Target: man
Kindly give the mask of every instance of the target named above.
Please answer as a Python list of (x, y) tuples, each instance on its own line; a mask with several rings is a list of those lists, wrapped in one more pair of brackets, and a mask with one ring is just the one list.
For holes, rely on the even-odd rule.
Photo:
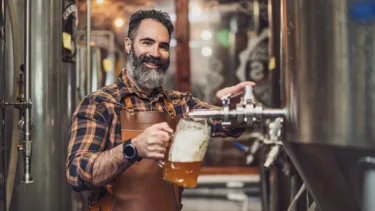
[[(174, 116), (181, 117), (186, 113), (187, 109), (206, 108), (214, 107), (195, 99), (191, 94), (164, 90), (162, 86), (165, 73), (169, 66), (169, 44), (173, 30), (173, 26), (168, 14), (153, 10), (136, 12), (130, 19), (128, 35), (125, 41), (125, 48), (128, 58), (126, 67), (119, 76), (117, 83), (105, 87), (87, 96), (81, 103), (75, 112), (72, 121), (66, 166), (68, 180), (75, 191), (91, 190), (99, 194), (97, 200), (101, 203), (103, 196), (112, 195), (104, 204), (96, 205), (94, 200), (91, 204), (92, 210), (102, 210), (147, 211), (152, 210), (169, 211), (182, 209), (177, 198), (177, 205), (172, 197), (180, 197), (181, 192), (177, 194), (172, 186), (165, 185), (160, 171), (156, 167), (156, 160), (163, 160), (170, 134), (173, 130), (166, 120), (138, 130), (137, 136), (131, 133), (131, 129), (127, 130), (131, 136), (124, 138), (122, 131), (131, 125), (136, 125), (139, 118), (138, 114), (143, 114), (147, 122), (157, 111)], [(242, 129), (229, 128), (225, 129), (219, 124), (214, 124), (212, 136), (238, 136), (242, 133)], [(237, 93), (246, 85), (254, 83), (246, 82), (222, 90), (217, 93), (218, 98), (228, 93)]]

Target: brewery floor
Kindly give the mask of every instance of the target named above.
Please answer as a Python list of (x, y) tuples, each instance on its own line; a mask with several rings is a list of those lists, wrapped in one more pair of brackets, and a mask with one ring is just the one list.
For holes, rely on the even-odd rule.
[(261, 202), (259, 197), (249, 197), (249, 199), (247, 205), (242, 202), (232, 201), (231, 200), (219, 199), (196, 198), (196, 199), (187, 198), (183, 198), (183, 211), (238, 211), (261, 211)]
[(192, 189), (185, 189), (183, 195), (182, 202), (184, 211), (229, 211), (227, 210), (236, 211), (261, 211), (261, 205), (259, 183), (259, 175), (204, 175), (199, 177), (197, 187)]

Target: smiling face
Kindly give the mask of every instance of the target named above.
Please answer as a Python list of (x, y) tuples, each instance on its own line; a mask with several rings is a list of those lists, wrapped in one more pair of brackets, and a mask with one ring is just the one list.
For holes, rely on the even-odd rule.
[(164, 81), (165, 74), (169, 66), (170, 61), (169, 46), (170, 37), (167, 28), (162, 24), (152, 19), (143, 19), (137, 30), (136, 36), (131, 40), (130, 38), (126, 38), (125, 43), (125, 49), (129, 56), (127, 63), (127, 70), (130, 75), (141, 88), (152, 89), (161, 87)]

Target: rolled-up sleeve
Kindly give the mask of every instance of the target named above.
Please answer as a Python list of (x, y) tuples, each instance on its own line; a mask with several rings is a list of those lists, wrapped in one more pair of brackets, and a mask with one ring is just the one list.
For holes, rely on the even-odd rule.
[[(221, 121), (215, 121), (213, 125), (212, 126), (211, 136), (214, 137), (234, 137), (236, 138), (240, 136), (245, 130), (244, 128), (237, 128), (229, 126), (224, 127), (221, 123), (223, 122)], [(215, 106), (202, 101), (194, 97), (189, 93), (188, 93), (186, 97), (186, 102), (190, 110), (199, 109), (221, 109), (221, 107)]]
[(74, 113), (72, 118), (72, 122), (69, 133), (69, 137), (68, 154), (66, 162), (66, 173), (68, 181), (72, 186), (75, 191), (91, 190), (95, 188), (92, 186), (93, 165), (95, 160), (98, 156), (105, 148), (109, 130), (108, 125), (108, 119), (109, 117), (108, 112), (103, 103), (96, 102), (94, 98), (89, 96), (84, 99)]

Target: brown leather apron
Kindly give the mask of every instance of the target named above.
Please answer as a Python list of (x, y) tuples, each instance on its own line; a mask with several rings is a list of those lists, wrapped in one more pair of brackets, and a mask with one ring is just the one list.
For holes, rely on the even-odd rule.
[[(162, 168), (158, 166), (157, 161), (153, 159), (142, 159), (141, 161), (133, 164), (116, 178), (115, 182), (107, 189), (108, 193), (96, 203), (90, 205), (89, 211), (176, 211), (181, 210), (181, 197), (180, 188), (164, 181)], [(144, 130), (155, 123), (167, 122), (174, 131), (179, 119), (176, 115), (172, 104), (166, 100), (164, 101), (169, 115), (162, 112), (151, 111), (143, 112), (135, 112), (132, 104), (130, 98), (126, 98), (126, 109), (121, 110), (120, 116), (121, 122), (121, 132), (122, 142), (138, 135)]]

